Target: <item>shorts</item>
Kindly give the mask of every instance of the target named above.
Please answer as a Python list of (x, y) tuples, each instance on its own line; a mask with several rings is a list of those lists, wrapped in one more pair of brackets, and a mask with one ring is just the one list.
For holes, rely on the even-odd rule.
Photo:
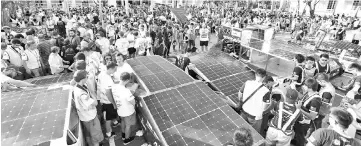
[(275, 142), (276, 142), (275, 145), (278, 146), (283, 146), (290, 145), (291, 141), (293, 137), (292, 135), (286, 135), (280, 130), (273, 127), (269, 127), (266, 135), (266, 142), (271, 144)]
[(208, 41), (200, 41), (200, 46), (208, 46)]
[(134, 54), (136, 51), (137, 50), (133, 47), (129, 47), (131, 48), (128, 48), (128, 53), (130, 54)]
[(118, 116), (116, 108), (115, 110), (113, 104), (103, 104), (102, 107), (102, 112), (105, 112), (105, 117), (106, 115), (105, 120), (107, 121), (116, 119)]
[(104, 138), (101, 127), (100, 122), (97, 116), (95, 118), (89, 121), (81, 121), (82, 125), (83, 125), (83, 129), (84, 135), (86, 139), (86, 140), (89, 144), (90, 145), (97, 144), (95, 143), (100, 143)]
[(121, 117), (121, 120), (124, 121), (126, 126), (131, 126), (136, 125), (136, 113), (135, 111), (132, 115), (124, 117)]

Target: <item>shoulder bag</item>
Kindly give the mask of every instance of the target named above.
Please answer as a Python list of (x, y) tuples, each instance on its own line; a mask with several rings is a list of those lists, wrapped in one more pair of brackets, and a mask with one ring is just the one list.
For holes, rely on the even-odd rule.
[(252, 91), (254, 92), (247, 97), (249, 98), (246, 98), (246, 100), (242, 102), (242, 101), (241, 99), (240, 103), (238, 107), (236, 107), (235, 111), (236, 109), (236, 112), (240, 114), (241, 112), (242, 114), (243, 109), (243, 105), (250, 99), (252, 98), (250, 97), (254, 97), (253, 96), (260, 88), (264, 86), (263, 84), (261, 85), (254, 91)]

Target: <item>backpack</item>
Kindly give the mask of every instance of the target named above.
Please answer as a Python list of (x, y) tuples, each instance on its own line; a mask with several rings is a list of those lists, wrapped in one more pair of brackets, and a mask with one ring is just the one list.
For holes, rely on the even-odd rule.
[(184, 72), (185, 70), (185, 69), (190, 63), (190, 59), (188, 57), (184, 57), (180, 56), (176, 63), (176, 67), (177, 66), (183, 70)]
[(73, 48), (69, 47), (65, 49), (64, 54), (64, 60), (68, 61), (73, 62), (74, 58), (74, 57), (76, 53)]

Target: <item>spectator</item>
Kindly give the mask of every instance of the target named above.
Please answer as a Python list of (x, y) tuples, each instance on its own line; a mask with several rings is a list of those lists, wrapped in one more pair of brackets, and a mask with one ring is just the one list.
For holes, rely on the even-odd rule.
[(306, 142), (306, 138), (315, 130), (314, 124), (314, 120), (318, 117), (320, 108), (322, 103), (318, 91), (317, 93), (318, 86), (318, 82), (314, 79), (310, 78), (310, 79), (305, 80), (304, 87), (306, 94), (301, 100), (296, 103), (296, 108), (300, 110), (302, 114), (301, 118), (295, 124), (294, 129), (295, 133), (296, 133), (294, 138), (297, 142), (297, 146), (304, 146)]
[(315, 74), (320, 73), (326, 73), (328, 75), (330, 74), (331, 70), (330, 71), (329, 60), (329, 55), (327, 54), (321, 54), (320, 57), (319, 62), (318, 60), (315, 64), (316, 69)]
[[(42, 60), (42, 61), (44, 64), (44, 75), (51, 74), (52, 74), (50, 70), (49, 62), (48, 62), (50, 54), (51, 54), (51, 50), (52, 44), (47, 40), (45, 40), (45, 36), (43, 34), (39, 34), (38, 36), (39, 40), (39, 44), (37, 46), (38, 51), (39, 49), (40, 56)], [(60, 48), (58, 48), (59, 50), (60, 53)]]
[(43, 63), (40, 57), (41, 57), (38, 48), (37, 50), (37, 45), (36, 45), (34, 40), (29, 40), (27, 43), (27, 47), (22, 56), (22, 60), (24, 61), (24, 66), (28, 74), (32, 74), (36, 77), (43, 76), (43, 72), (42, 67), (43, 67)]
[(294, 59), (296, 63), (296, 65), (294, 69), (293, 68), (293, 73), (291, 78), (293, 81), (294, 89), (297, 89), (297, 91), (301, 92), (301, 88), (304, 78), (305, 75), (304, 74), (303, 64), (305, 60), (305, 57), (303, 55), (299, 54), (297, 54)]
[(294, 134), (293, 127), (297, 119), (301, 114), (299, 110), (295, 107), (295, 102), (297, 101), (298, 97), (298, 93), (296, 90), (288, 88), (287, 91), (285, 100), (277, 104), (274, 110), (274, 114), (275, 116), (271, 119), (270, 123), (270, 127), (268, 128), (266, 136), (267, 144), (268, 145), (290, 145), (292, 139)]
[(135, 73), (134, 72), (132, 68), (125, 60), (125, 56), (119, 53), (116, 56), (117, 67), (117, 71), (114, 74), (114, 78), (116, 81), (120, 81), (120, 78), (119, 78), (122, 73), (127, 72), (133, 74), (131, 73)]
[(305, 60), (307, 61), (305, 61), (304, 70), (305, 74), (303, 75), (305, 75), (304, 79), (313, 78), (315, 75), (316, 69), (315, 65), (315, 61), (314, 57), (310, 56), (307, 56)]
[(361, 29), (358, 29), (354, 32), (352, 42), (354, 44), (359, 44), (359, 42), (361, 39)]
[(207, 27), (206, 24), (202, 24), (202, 28), (199, 30), (200, 34), (200, 39), (199, 37), (200, 43), (200, 44), (202, 52), (208, 51), (208, 44), (210, 35), (210, 31)]
[(31, 74), (28, 74), (24, 66), (24, 62), (22, 61), (22, 57), (24, 53), (24, 48), (21, 47), (21, 41), (18, 39), (14, 39), (10, 42), (12, 42), (12, 44), (7, 46), (7, 47), (2, 54), (2, 59), (8, 63), (12, 66), (16, 68), (15, 69), (23, 74), (23, 77), (18, 79), (22, 80), (31, 78)]
[(101, 31), (99, 31), (96, 35), (97, 39), (96, 39), (95, 43), (98, 49), (99, 48), (101, 52), (101, 53), (103, 56), (108, 53), (110, 52), (110, 41), (106, 38), (104, 33)]
[(105, 124), (105, 129), (107, 138), (109, 138), (113, 136), (115, 136), (115, 132), (112, 131), (112, 129), (111, 124), (118, 125), (119, 125), (118, 121), (117, 120), (118, 117), (116, 107), (117, 109), (111, 90), (112, 85), (113, 87), (114, 81), (111, 75), (115, 73), (118, 66), (114, 63), (110, 63), (106, 65), (107, 69), (106, 71), (102, 71), (98, 76), (98, 87), (97, 89), (101, 92), (97, 92), (101, 94), (99, 94), (100, 99), (100, 103), (102, 103), (102, 111), (104, 116)]
[(233, 135), (233, 143), (227, 143), (223, 146), (252, 146), (254, 142), (253, 139), (252, 133), (250, 129), (242, 127), (243, 128), (239, 128), (241, 129), (235, 131)]
[(119, 32), (120, 38), (117, 39), (115, 43), (116, 48), (115, 49), (120, 53), (123, 55), (128, 56), (128, 52), (129, 44), (128, 40), (125, 37), (125, 33), (121, 31)]
[(359, 141), (347, 135), (346, 131), (350, 125), (352, 123), (353, 119), (352, 115), (348, 112), (342, 109), (338, 108), (332, 108), (329, 117), (330, 128), (326, 129), (327, 128), (323, 128), (319, 129), (312, 133), (312, 135), (307, 139), (308, 141), (307, 146), (323, 146), (330, 145), (349, 146), (347, 145), (356, 146), (360, 146), (361, 144)]
[(68, 68), (69, 66), (70, 65), (65, 65), (62, 63), (70, 63), (67, 61), (65, 61), (60, 57), (59, 52), (60, 51), (59, 47), (53, 46), (51, 49), (51, 53), (49, 57), (47, 58), (49, 58), (48, 63), (50, 67), (51, 71), (51, 74), (58, 74), (64, 72), (64, 68)]
[[(241, 102), (236, 105), (231, 104), (238, 112), (239, 110), (241, 115), (257, 132), (261, 133), (262, 117), (264, 111), (269, 111), (272, 107), (274, 104), (273, 100), (272, 102), (268, 107), (266, 102), (269, 101), (270, 91), (268, 88), (263, 85), (263, 81), (266, 76), (266, 71), (262, 69), (258, 69), (255, 74), (256, 78), (255, 80), (248, 80), (240, 89), (238, 95), (240, 100), (242, 98)], [(255, 105), (260, 105), (258, 106), (253, 106)], [(261, 107), (263, 108), (258, 108)]]
[(104, 138), (99, 119), (97, 117), (97, 113), (96, 106), (98, 103), (96, 99), (92, 98), (89, 94), (87, 87), (85, 85), (87, 81), (87, 72), (84, 70), (79, 70), (74, 73), (74, 75), (73, 79), (76, 83), (76, 84), (74, 88), (73, 93), (75, 103), (79, 117), (80, 120), (83, 126), (84, 134), (85, 139), (88, 144), (92, 146), (99, 146), (99, 144)]
[(127, 73), (128, 72), (123, 72), (120, 76), (120, 82), (116, 84), (114, 84), (112, 88), (112, 92), (117, 108), (117, 112), (123, 122), (121, 124), (122, 137), (124, 140), (124, 145), (126, 145), (130, 143), (130, 142), (134, 140), (134, 137), (130, 135), (131, 133), (131, 126), (134, 126), (136, 123), (135, 99), (135, 98), (130, 90), (125, 87), (131, 80), (131, 74)]
[(333, 101), (333, 97), (335, 97), (336, 90), (335, 88), (329, 80), (329, 76), (324, 73), (321, 73), (316, 76), (316, 81), (317, 79), (318, 83), (321, 87), (319, 92), (321, 97), (322, 97), (322, 102), (330, 106), (332, 105)]

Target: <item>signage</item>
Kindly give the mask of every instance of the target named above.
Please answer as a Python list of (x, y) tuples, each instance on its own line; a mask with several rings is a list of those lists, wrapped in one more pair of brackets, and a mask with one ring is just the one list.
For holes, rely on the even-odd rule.
[(223, 26), (223, 32), (222, 32), (225, 37), (232, 37), (232, 27)]
[(227, 38), (231, 39), (235, 39), (235, 41), (240, 41), (242, 36), (242, 29), (238, 28), (230, 27), (227, 26), (223, 26), (223, 32), (222, 32), (224, 37)]
[(232, 28), (231, 34), (234, 39), (241, 39), (242, 33), (242, 29), (238, 28)]

